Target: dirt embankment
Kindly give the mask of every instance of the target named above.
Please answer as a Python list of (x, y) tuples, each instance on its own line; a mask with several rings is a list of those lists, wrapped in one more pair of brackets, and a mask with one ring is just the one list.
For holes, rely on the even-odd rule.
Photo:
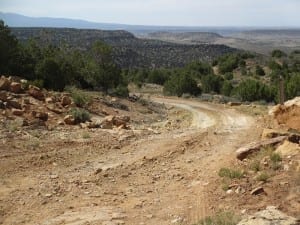
[(278, 105), (271, 110), (270, 111), (270, 115), (273, 116), (280, 126), (281, 125), (287, 127), (291, 129), (298, 130), (300, 133), (300, 97), (297, 97), (293, 99), (286, 102), (282, 105)]

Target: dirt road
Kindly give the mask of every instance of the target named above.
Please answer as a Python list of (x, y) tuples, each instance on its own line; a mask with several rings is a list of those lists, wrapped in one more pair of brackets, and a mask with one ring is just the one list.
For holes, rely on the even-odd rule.
[[(191, 127), (187, 129), (179, 129), (148, 136), (138, 135), (139, 130), (121, 135), (100, 131), (93, 132), (88, 140), (76, 137), (76, 132), (65, 134), (64, 138), (60, 138), (56, 135), (47, 135), (37, 158), (32, 152), (28, 153), (6, 155), (1, 154), (0, 213), (0, 223), (5, 224), (33, 224), (54, 225), (65, 224), (72, 225), (95, 224), (139, 224), (179, 224), (193, 222), (219, 208), (211, 203), (207, 195), (206, 188), (211, 182), (215, 182), (217, 172), (220, 167), (229, 163), (234, 151), (241, 145), (257, 139), (259, 132), (254, 119), (225, 106), (200, 102), (192, 100), (161, 98), (153, 98), (153, 101), (163, 103), (184, 109), (190, 112), (193, 117)], [(130, 138), (135, 135), (139, 138)], [(16, 148), (21, 153), (22, 149)]]

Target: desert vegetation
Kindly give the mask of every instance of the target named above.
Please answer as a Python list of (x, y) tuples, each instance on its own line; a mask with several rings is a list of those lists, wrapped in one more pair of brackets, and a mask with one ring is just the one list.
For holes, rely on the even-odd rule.
[[(6, 74), (22, 74), (23, 78), (27, 79), (38, 86), (61, 91), (67, 86), (76, 86), (83, 89), (100, 90), (119, 96), (128, 96), (127, 84), (133, 82), (139, 87), (145, 83), (152, 83), (164, 86), (164, 94), (180, 96), (187, 94), (197, 96), (203, 93), (224, 95), (242, 101), (278, 102), (278, 90), (280, 78), (285, 81), (286, 98), (290, 99), (300, 94), (300, 79), (299, 52), (295, 51), (288, 55), (280, 50), (275, 50), (267, 57), (248, 52), (239, 52), (226, 54), (216, 58), (210, 62), (197, 60), (187, 57), (183, 58), (191, 60), (185, 64), (179, 63), (171, 68), (163, 64), (158, 64), (159, 68), (147, 67), (140, 67), (130, 66), (126, 68), (120, 68), (114, 57), (116, 41), (121, 45), (135, 37), (126, 33), (125, 38), (122, 33), (111, 34), (102, 31), (101, 35), (111, 46), (101, 41), (90, 42), (90, 48), (84, 47), (85, 51), (81, 51), (73, 47), (74, 43), (67, 37), (75, 30), (24, 30), (20, 29), (14, 31), (22, 41), (18, 41), (7, 26), (2, 22), (1, 47), (6, 54), (2, 55), (1, 73)], [(39, 37), (46, 37), (51, 40), (40, 45), (41, 40), (30, 39), (25, 42), (21, 37), (39, 31), (43, 33)], [(60, 31), (65, 38), (63, 44), (56, 40)], [(165, 44), (157, 42), (155, 46), (166, 46)], [(149, 52), (142, 44), (139, 48)], [(89, 35), (82, 30), (83, 35)], [(171, 47), (167, 52), (171, 54)], [(163, 51), (159, 50), (163, 57)], [(124, 58), (129, 58), (123, 54)], [(106, 40), (114, 41), (112, 43)]]

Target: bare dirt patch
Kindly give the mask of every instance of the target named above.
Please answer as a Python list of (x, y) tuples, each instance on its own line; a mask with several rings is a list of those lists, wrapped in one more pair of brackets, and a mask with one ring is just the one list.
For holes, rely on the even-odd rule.
[(238, 112), (234, 109), (223, 105), (204, 103), (192, 100), (157, 98), (155, 101), (168, 105), (168, 119), (159, 112), (163, 107), (156, 108), (151, 104), (126, 103), (129, 107), (128, 115), (133, 118), (131, 130), (121, 130), (83, 129), (76, 126), (65, 126), (50, 130), (45, 129), (35, 130), (18, 129), (13, 132), (3, 128), (1, 132), (0, 154), (1, 168), (0, 201), (1, 223), (6, 224), (170, 224), (195, 222), (199, 219), (214, 212), (219, 208), (207, 197), (215, 191), (205, 189), (216, 182), (217, 173), (222, 165), (227, 165), (236, 148), (258, 138), (259, 124), (255, 124), (255, 119)]

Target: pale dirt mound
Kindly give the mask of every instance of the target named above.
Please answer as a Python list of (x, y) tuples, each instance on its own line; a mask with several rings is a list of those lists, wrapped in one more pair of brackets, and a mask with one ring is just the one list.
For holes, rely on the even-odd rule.
[(274, 117), (278, 123), (278, 124), (287, 126), (287, 128), (295, 129), (296, 130), (300, 131), (300, 97), (297, 97), (292, 100), (288, 101), (283, 105), (278, 105), (272, 108), (270, 112), (270, 114), (274, 116)]

